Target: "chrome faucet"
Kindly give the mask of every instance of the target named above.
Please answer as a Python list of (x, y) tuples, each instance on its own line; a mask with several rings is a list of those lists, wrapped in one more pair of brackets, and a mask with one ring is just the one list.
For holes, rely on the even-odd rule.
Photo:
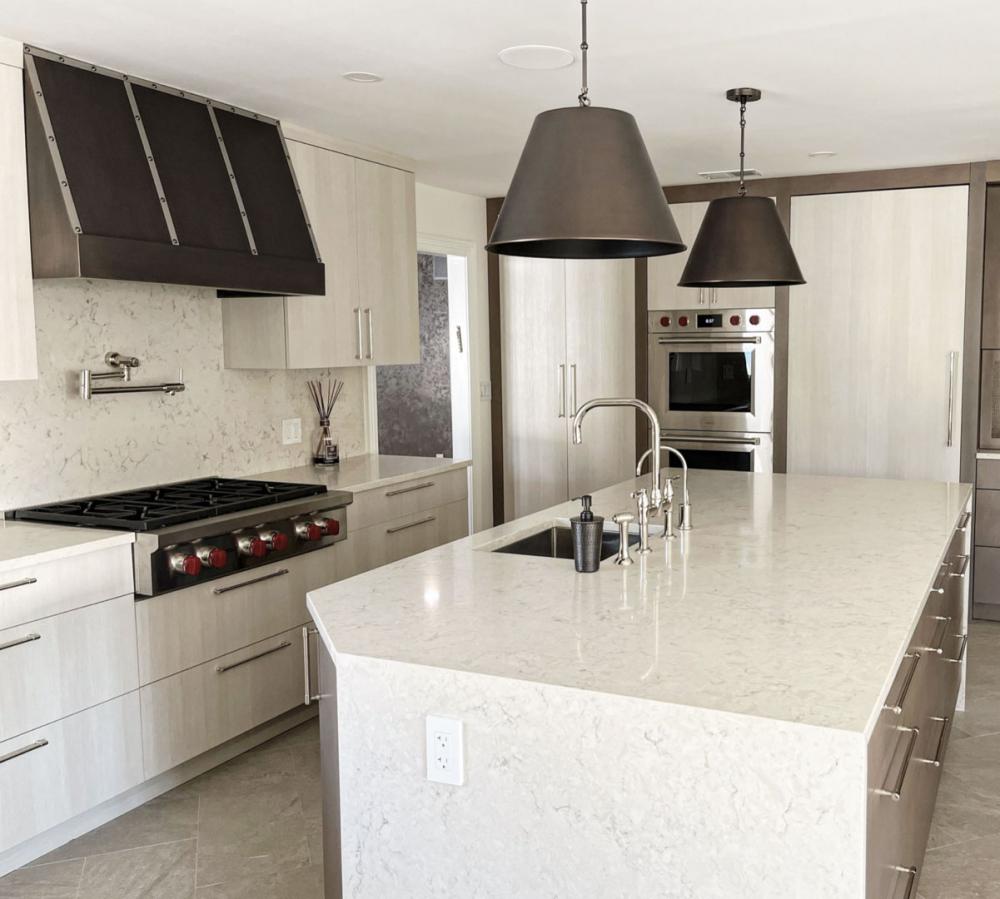
[[(683, 472), (682, 479), (682, 493), (678, 530), (688, 530), (692, 529), (691, 516), (691, 507), (688, 489), (688, 465), (685, 457), (679, 450), (666, 444), (661, 444), (660, 448), (674, 454), (680, 460)], [(636, 477), (641, 476), (643, 465), (652, 452), (652, 449), (648, 449), (641, 456), (636, 467)]]
[[(582, 444), (582, 421), (590, 410), (600, 407), (631, 407), (645, 414), (649, 420), (651, 430), (653, 462), (651, 473), (651, 489), (647, 496), (645, 488), (633, 494), (636, 499), (640, 522), (648, 522), (648, 517), (660, 514), (664, 504), (664, 497), (660, 478), (661, 462), (659, 438), (660, 427), (657, 415), (653, 408), (643, 401), (633, 398), (600, 398), (587, 401), (580, 406), (574, 416), (572, 429), (574, 445)], [(648, 526), (646, 548), (639, 551), (648, 551)]]

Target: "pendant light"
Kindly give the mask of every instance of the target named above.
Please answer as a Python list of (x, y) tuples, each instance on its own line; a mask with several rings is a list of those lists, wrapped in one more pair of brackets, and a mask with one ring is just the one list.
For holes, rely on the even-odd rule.
[(553, 109), (540, 113), (535, 119), (486, 249), (496, 254), (554, 258), (627, 258), (672, 254), (685, 249), (634, 117), (618, 109), (591, 107), (587, 79), (587, 0), (582, 0), (582, 87), (575, 107)]
[(680, 286), (703, 287), (738, 287), (796, 285), (805, 282), (773, 200), (768, 197), (746, 197), (745, 170), (745, 150), (746, 104), (761, 99), (761, 90), (743, 87), (727, 90), (726, 99), (740, 104), (740, 176), (737, 196), (713, 199), (709, 205), (679, 282)]

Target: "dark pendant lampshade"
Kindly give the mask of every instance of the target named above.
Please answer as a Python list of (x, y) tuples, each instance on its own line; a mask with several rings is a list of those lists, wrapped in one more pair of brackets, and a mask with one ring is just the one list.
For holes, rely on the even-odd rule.
[(634, 117), (621, 109), (581, 106), (544, 111), (536, 117), (486, 249), (496, 254), (554, 258), (627, 258), (673, 254), (685, 249)]
[(679, 286), (700, 287), (740, 287), (798, 285), (805, 282), (773, 200), (768, 197), (734, 196), (711, 200), (679, 281)]

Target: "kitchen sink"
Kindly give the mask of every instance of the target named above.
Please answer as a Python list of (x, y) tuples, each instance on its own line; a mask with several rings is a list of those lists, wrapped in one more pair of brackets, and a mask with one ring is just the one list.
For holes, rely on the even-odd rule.
[[(571, 530), (568, 526), (556, 525), (544, 529), (497, 548), (493, 552), (572, 560), (574, 556)], [(601, 557), (603, 561), (617, 554), (619, 547), (619, 532), (605, 530), (602, 536)], [(634, 547), (639, 541), (638, 534), (629, 534), (629, 544)]]

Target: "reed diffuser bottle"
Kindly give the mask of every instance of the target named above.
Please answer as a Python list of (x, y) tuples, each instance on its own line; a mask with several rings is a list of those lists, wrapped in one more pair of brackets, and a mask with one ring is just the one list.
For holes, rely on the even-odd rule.
[(339, 463), (339, 447), (333, 437), (330, 425), (330, 417), (344, 385), (340, 380), (327, 381), (325, 385), (320, 380), (306, 382), (319, 418), (312, 464), (319, 466), (329, 466)]

